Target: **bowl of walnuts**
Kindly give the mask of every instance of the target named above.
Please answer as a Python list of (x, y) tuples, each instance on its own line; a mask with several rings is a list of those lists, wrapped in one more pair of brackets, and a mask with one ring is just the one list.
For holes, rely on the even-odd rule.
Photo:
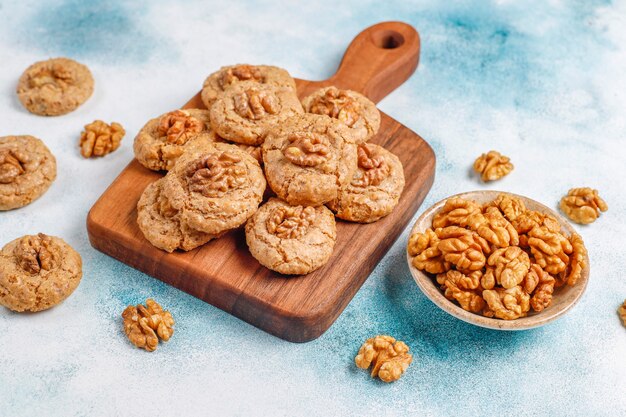
[(425, 295), (446, 312), (466, 322), (483, 327), (502, 330), (522, 330), (541, 326), (562, 316), (576, 304), (585, 290), (589, 276), (589, 258), (582, 239), (564, 218), (539, 202), (523, 196), (496, 191), (475, 191), (455, 195), (436, 203), (419, 217), (412, 229), (407, 247), (407, 259), (412, 276)]

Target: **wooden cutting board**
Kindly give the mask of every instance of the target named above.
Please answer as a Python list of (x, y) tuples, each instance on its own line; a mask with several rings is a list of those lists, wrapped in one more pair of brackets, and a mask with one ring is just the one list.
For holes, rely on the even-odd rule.
[[(137, 215), (136, 204), (145, 187), (163, 175), (144, 168), (134, 160), (119, 175), (90, 210), (87, 221), (87, 227), (91, 243), (95, 248), (133, 267), (180, 289), (283, 339), (295, 342), (305, 342), (315, 339), (325, 332), (341, 313), (415, 213), (428, 192), (434, 180), (435, 156), (429, 145), (414, 132), (383, 113), (379, 133), (371, 140), (398, 155), (405, 168), (406, 186), (398, 205), (391, 215), (375, 223), (366, 225), (337, 221), (337, 244), (330, 260), (323, 268), (305, 276), (287, 277), (273, 272), (260, 265), (250, 254), (247, 248), (243, 227), (190, 252), (177, 252), (169, 254), (154, 247), (144, 238), (136, 223)], [(350, 44), (336, 74), (324, 81), (309, 81), (297, 80), (298, 94), (302, 97), (318, 88), (329, 85), (360, 91), (376, 103), (404, 82), (417, 68), (420, 48), (419, 35), (412, 26), (398, 22), (384, 22), (364, 30)], [(204, 108), (198, 93), (183, 108)], [(418, 111), (410, 106), (407, 111)]]

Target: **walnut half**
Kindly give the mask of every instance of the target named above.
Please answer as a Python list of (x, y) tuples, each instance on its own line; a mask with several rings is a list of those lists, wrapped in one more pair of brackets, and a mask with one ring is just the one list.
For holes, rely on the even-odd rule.
[(114, 151), (119, 148), (121, 141), (125, 134), (124, 128), (118, 123), (114, 122), (110, 125), (100, 120), (97, 120), (85, 126), (84, 130), (81, 134), (80, 141), (81, 154), (86, 158), (103, 156)]
[(189, 112), (182, 110), (176, 110), (171, 112), (170, 112), (161, 117), (157, 130), (158, 134), (162, 137), (165, 137), (168, 143), (178, 145), (183, 145), (192, 137), (202, 131), (203, 127), (202, 122), (189, 114)]
[(331, 148), (329, 140), (325, 136), (309, 132), (299, 132), (291, 134), (288, 138), (289, 143), (283, 152), (284, 156), (291, 162), (296, 165), (307, 167), (311, 167), (319, 165), (328, 160), (331, 152)]
[(243, 118), (253, 120), (260, 120), (268, 115), (277, 114), (280, 110), (280, 103), (278, 97), (271, 91), (251, 88), (233, 96), (234, 104), (234, 111)]
[(311, 104), (309, 112), (315, 114), (326, 115), (331, 117), (337, 119), (349, 127), (352, 127), (360, 118), (360, 107), (358, 102), (347, 93), (347, 91), (331, 87), (321, 96), (316, 98)]
[(56, 261), (54, 253), (52, 249), (52, 241), (50, 237), (42, 233), (35, 236), (26, 236), (21, 239), (14, 250), (14, 255), (20, 267), (25, 271), (31, 274), (39, 274), (41, 270), (48, 271), (55, 267)]
[(509, 158), (500, 154), (499, 152), (492, 150), (485, 154), (483, 154), (475, 160), (473, 167), (475, 171), (481, 175), (482, 181), (491, 181), (499, 179), (511, 172), (514, 167)]
[(574, 188), (569, 190), (568, 194), (561, 199), (560, 206), (561, 210), (573, 221), (579, 224), (588, 224), (593, 222), (599, 217), (600, 213), (608, 210), (608, 206), (604, 200), (599, 196), (597, 190), (586, 187), (582, 188)]
[(223, 88), (232, 84), (239, 81), (252, 81), (261, 82), (263, 81), (263, 77), (258, 67), (251, 65), (246, 64), (242, 64), (229, 68), (223, 72), (220, 78), (220, 84)]
[(358, 166), (362, 171), (362, 175), (357, 177), (352, 180), (351, 185), (358, 187), (366, 187), (370, 185), (376, 186), (383, 182), (390, 174), (390, 167), (381, 152), (378, 151), (375, 147), (368, 144), (362, 144), (357, 147)]
[(136, 306), (129, 306), (123, 311), (122, 315), (125, 332), (131, 343), (150, 352), (156, 350), (159, 340), (168, 341), (173, 334), (174, 319), (169, 311), (164, 311), (160, 305), (152, 299), (146, 299), (146, 307), (140, 304)]
[(280, 206), (273, 210), (267, 220), (266, 225), (268, 232), (282, 239), (297, 239), (303, 236), (307, 231), (310, 225), (314, 222), (315, 216), (315, 209), (311, 207), (296, 206), (290, 207)]
[(398, 341), (390, 336), (381, 335), (368, 339), (361, 347), (355, 359), (356, 366), (362, 369), (367, 369), (372, 365), (371, 376), (374, 378), (378, 376), (383, 382), (392, 382), (398, 380), (406, 370), (412, 361), (412, 356), (409, 352), (409, 348), (404, 342)]
[(238, 188), (244, 185), (247, 181), (247, 172), (246, 167), (241, 165), (242, 160), (240, 156), (227, 152), (215, 152), (199, 158), (189, 164), (186, 173), (189, 183), (189, 188), (192, 192), (196, 192), (200, 193), (206, 197), (220, 197), (230, 190)]
[(626, 326), (626, 299), (623, 304), (619, 307), (617, 311), (619, 316), (622, 321), (623, 325)]
[(0, 184), (9, 184), (15, 181), (18, 176), (25, 173), (24, 163), (28, 162), (28, 156), (18, 151), (7, 149), (0, 149)]

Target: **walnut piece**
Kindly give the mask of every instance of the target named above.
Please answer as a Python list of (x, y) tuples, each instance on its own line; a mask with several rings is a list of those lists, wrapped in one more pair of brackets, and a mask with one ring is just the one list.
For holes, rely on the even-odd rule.
[(469, 216), (466, 221), (468, 227), (473, 230), (490, 243), (498, 247), (503, 248), (510, 246), (516, 246), (519, 242), (519, 237), (517, 232), (513, 226), (503, 215), (497, 207), (488, 207), (485, 213), (476, 212)]
[(412, 356), (409, 352), (409, 347), (404, 343), (390, 336), (380, 335), (373, 338), (368, 339), (361, 347), (355, 359), (356, 366), (362, 369), (367, 369), (371, 366), (371, 377), (374, 378), (378, 376), (383, 382), (392, 382), (398, 380), (406, 370), (412, 361)]
[(527, 211), (524, 202), (519, 198), (503, 193), (498, 195), (494, 201), (490, 202), (485, 205), (485, 210), (489, 207), (497, 207), (501, 211), (505, 218), (511, 222), (515, 220)]
[(511, 320), (526, 316), (530, 308), (530, 296), (524, 292), (520, 286), (516, 286), (508, 289), (500, 288), (496, 288), (492, 290), (483, 290), (483, 297), (487, 304), (489, 309), (498, 318), (506, 320)]
[(586, 187), (582, 188), (574, 188), (569, 190), (568, 194), (561, 199), (560, 205), (560, 209), (573, 221), (580, 224), (589, 224), (593, 222), (599, 217), (600, 213), (608, 210), (608, 206), (604, 200), (599, 197), (597, 190)]
[(556, 218), (549, 215), (533, 210), (527, 210), (527, 211), (517, 216), (515, 219), (511, 220), (511, 223), (518, 233), (520, 235), (526, 234), (536, 226), (541, 226), (545, 227), (552, 232), (560, 232), (560, 226)]
[(314, 167), (328, 160), (331, 153), (331, 146), (327, 137), (310, 132), (298, 132), (292, 134), (288, 137), (289, 143), (283, 152), (284, 156), (293, 164), (306, 167)]
[(146, 307), (140, 304), (136, 306), (128, 306), (122, 313), (125, 334), (136, 347), (145, 349), (150, 352), (156, 350), (159, 340), (168, 341), (173, 334), (174, 319), (169, 311), (164, 311), (160, 305), (152, 299), (146, 299)]
[(165, 137), (168, 143), (176, 145), (183, 145), (192, 137), (203, 131), (203, 125), (201, 121), (189, 114), (189, 112), (182, 110), (176, 110), (166, 114), (159, 119), (159, 124), (157, 128), (157, 132), (161, 137)]
[(448, 226), (450, 227), (436, 229), (435, 232), (440, 241), (437, 247), (441, 252), (445, 260), (455, 265), (458, 270), (465, 271), (474, 271), (479, 270), (485, 266), (486, 260), (485, 255), (490, 253), (490, 248), (486, 240), (473, 231), (456, 226)]
[(569, 256), (569, 263), (566, 269), (560, 273), (557, 282), (560, 285), (567, 284), (571, 286), (575, 284), (582, 275), (582, 271), (586, 265), (585, 257), (588, 254), (581, 236), (574, 232), (569, 239), (572, 248), (572, 252)]
[(390, 175), (390, 167), (381, 152), (379, 152), (377, 148), (366, 143), (358, 145), (357, 150), (358, 166), (362, 169), (362, 174), (351, 181), (351, 184), (356, 187), (366, 187), (370, 185), (377, 186), (385, 180)]
[(433, 217), (432, 224), (433, 228), (442, 228), (454, 225), (465, 227), (468, 219), (471, 214), (481, 211), (481, 207), (475, 202), (458, 197), (454, 197), (447, 200), (441, 210)]
[(25, 173), (24, 165), (28, 162), (28, 155), (19, 151), (10, 149), (0, 149), (0, 184), (9, 184), (15, 181), (18, 176)]
[(487, 262), (489, 266), (493, 267), (492, 271), (494, 275), (496, 283), (507, 289), (512, 288), (520, 284), (526, 276), (530, 268), (530, 260), (528, 254), (520, 248), (516, 246), (509, 246), (509, 247), (497, 249), (491, 254)]
[(623, 325), (626, 326), (626, 299), (623, 304), (619, 307), (617, 311), (619, 316), (622, 321)]
[[(535, 287), (533, 290), (533, 294), (530, 300), (530, 304), (534, 311), (539, 312), (543, 310), (551, 304), (554, 289), (556, 281), (555, 278), (545, 271), (537, 264), (532, 264), (528, 275), (533, 275), (537, 278), (532, 279), (537, 281)], [(526, 294), (531, 294), (525, 289)]]
[(294, 206), (288, 207), (282, 206), (274, 209), (266, 221), (266, 226), (269, 233), (273, 234), (282, 239), (297, 239), (303, 236), (307, 231), (310, 225), (314, 222), (316, 213), (313, 207)]
[(234, 109), (237, 114), (243, 118), (253, 120), (259, 120), (265, 117), (269, 114), (275, 114), (279, 112), (280, 108), (279, 100), (273, 92), (269, 91), (250, 88), (233, 96), (234, 105)]
[(246, 64), (242, 64), (229, 68), (223, 72), (220, 78), (220, 82), (222, 89), (236, 82), (241, 81), (250, 81), (263, 82), (263, 77), (259, 68), (255, 66)]
[(569, 258), (568, 254), (571, 254), (573, 249), (571, 244), (565, 236), (558, 232), (553, 232), (543, 225), (539, 227), (534, 227), (528, 234), (528, 243), (531, 253), (535, 259), (536, 263), (540, 265), (545, 271), (551, 274), (557, 274), (565, 270), (569, 262)]
[(41, 270), (50, 271), (56, 264), (55, 254), (52, 248), (52, 241), (50, 237), (40, 232), (37, 236), (26, 236), (21, 239), (14, 250), (14, 255), (20, 267), (25, 271), (31, 274), (39, 274)]
[(323, 96), (316, 97), (312, 102), (309, 111), (311, 113), (330, 116), (331, 117), (337, 119), (349, 127), (351, 127), (360, 119), (360, 107), (358, 102), (348, 94), (347, 90), (341, 90), (334, 87), (327, 89)]
[(413, 257), (412, 263), (415, 268), (434, 274), (440, 274), (446, 272), (451, 268), (451, 264), (444, 260), (442, 253), (438, 248), (439, 239), (432, 229), (428, 229), (423, 233), (415, 233), (410, 236), (408, 247), (409, 256)]
[(121, 141), (125, 134), (124, 128), (118, 123), (114, 122), (110, 125), (100, 120), (97, 120), (89, 124), (85, 125), (84, 130), (81, 134), (80, 141), (81, 154), (86, 158), (95, 157), (100, 157), (112, 152), (119, 148)]
[(437, 275), (437, 283), (441, 285), (445, 297), (451, 300), (456, 300), (462, 308), (470, 312), (479, 313), (483, 311), (485, 303), (480, 293), (476, 291), (480, 286), (480, 279), (482, 275), (482, 271), (475, 271), (468, 275), (455, 270), (451, 270), (443, 274)]
[(215, 152), (201, 157), (190, 163), (185, 174), (188, 178), (190, 191), (200, 193), (206, 197), (220, 197), (230, 190), (238, 188), (247, 183), (247, 171), (246, 167), (240, 164), (242, 161), (241, 157), (226, 151), (227, 152)]
[(511, 172), (514, 167), (509, 158), (500, 154), (498, 151), (490, 151), (487, 153), (482, 155), (476, 159), (473, 166), (474, 170), (481, 175), (482, 181), (491, 181), (499, 179)]
[(54, 61), (45, 66), (42, 66), (36, 74), (31, 75), (28, 81), (30, 88), (49, 88), (55, 90), (65, 91), (69, 87), (74, 84), (74, 77), (71, 70), (61, 62)]

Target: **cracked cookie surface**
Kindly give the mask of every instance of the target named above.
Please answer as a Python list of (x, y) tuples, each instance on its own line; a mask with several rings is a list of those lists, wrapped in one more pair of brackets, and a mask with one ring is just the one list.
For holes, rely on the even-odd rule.
[(272, 198), (249, 219), (246, 225), (246, 241), (252, 255), (264, 266), (279, 273), (289, 275), (298, 275), (310, 273), (327, 263), (333, 251), (336, 239), (336, 224), (332, 212), (324, 206), (313, 207), (307, 206), (291, 206), (278, 198)]
[(0, 210), (9, 210), (22, 207), (30, 203), (45, 193), (56, 178), (56, 160), (44, 143), (35, 137), (26, 135), (27, 136), (10, 136), (0, 137)]
[(351, 181), (339, 189), (337, 198), (326, 205), (340, 218), (349, 221), (365, 223), (374, 222), (387, 215), (394, 209), (398, 202), (404, 187), (405, 181), (403, 167), (397, 156), (378, 145), (368, 143), (359, 145), (358, 152), (358, 167)]
[(138, 216), (137, 222), (140, 229), (148, 241), (154, 246), (168, 252), (172, 252), (177, 249), (188, 251), (204, 244), (217, 236), (204, 233), (191, 229), (180, 221), (180, 213), (171, 206), (168, 199), (162, 195), (162, 191), (163, 177), (148, 186), (144, 191), (141, 196), (137, 206)]
[(288, 119), (304, 112), (294, 90), (287, 88), (283, 88), (255, 83), (250, 81), (240, 82), (230, 88), (217, 98), (210, 109), (211, 126), (219, 136), (230, 141), (250, 145), (258, 145), (262, 144), (268, 131)]
[(40, 233), (36, 235), (28, 235), (14, 240), (5, 245), (0, 252), (0, 304), (14, 311), (20, 312), (27, 311), (35, 312), (45, 310), (59, 304), (71, 294), (79, 284), (82, 276), (82, 261), (80, 255), (62, 239)]
[(147, 122), (134, 139), (134, 151), (136, 159), (145, 167), (155, 171), (170, 170), (174, 165), (177, 159), (188, 149), (196, 144), (213, 141), (209, 120), (209, 110), (188, 109), (186, 110), (175, 110), (164, 114)]
[(54, 58), (44, 61), (36, 62), (26, 69), (19, 80), (17, 90), (18, 97), (26, 109), (32, 113), (40, 115), (51, 116), (63, 115), (74, 110), (82, 104), (93, 94), (94, 82), (91, 72), (86, 66), (68, 58)]
[(296, 88), (295, 82), (286, 70), (274, 66), (260, 65), (238, 64), (239, 65), (226, 66), (208, 76), (204, 82), (201, 94), (201, 98), (206, 107), (210, 109), (215, 100), (226, 90), (237, 85), (241, 82), (250, 82), (277, 87), (290, 89), (295, 92)]
[(379, 129), (381, 120), (380, 113), (375, 104), (365, 96), (355, 91), (339, 89), (333, 86), (330, 86), (317, 91), (303, 99), (302, 102), (305, 112), (329, 116), (338, 120), (349, 130), (357, 143), (361, 143), (367, 141), (377, 133)]
[(353, 138), (344, 129), (337, 120), (323, 116), (311, 114), (304, 114), (288, 120), (269, 133), (262, 148), (262, 152), (266, 177), (269, 185), (278, 196), (290, 204), (317, 206), (335, 199), (339, 188), (350, 181), (357, 167), (356, 145)]
[(162, 188), (163, 194), (170, 202), (172, 208), (180, 213), (180, 223), (188, 228), (213, 235), (218, 235), (241, 225), (259, 208), (266, 186), (266, 182), (259, 164), (250, 154), (234, 145), (222, 143), (206, 143), (195, 147), (182, 156), (172, 170), (165, 176)]

